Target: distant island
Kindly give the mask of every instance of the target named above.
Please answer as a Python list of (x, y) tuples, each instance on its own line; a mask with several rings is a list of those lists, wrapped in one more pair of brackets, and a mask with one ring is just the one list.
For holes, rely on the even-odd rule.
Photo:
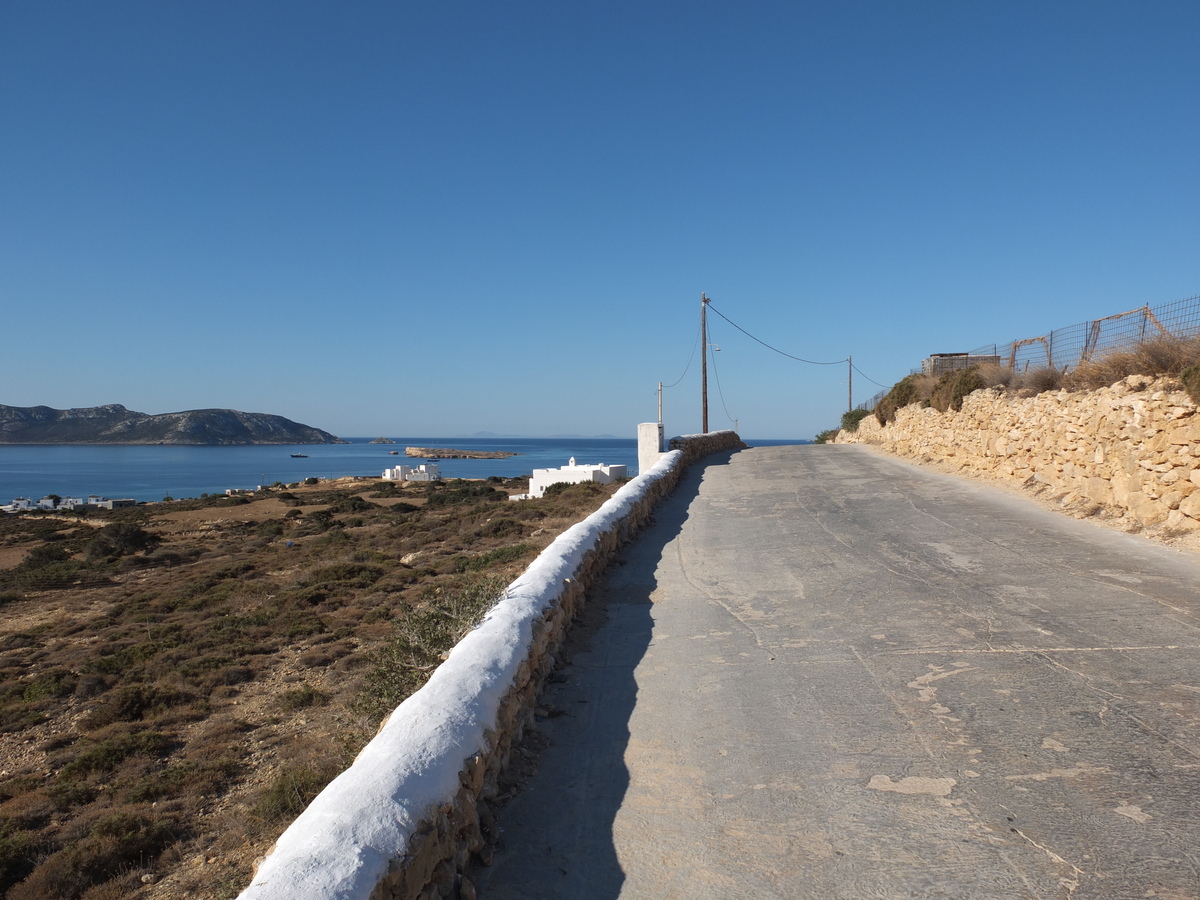
[(118, 403), (97, 407), (59, 410), (44, 406), (24, 408), (0, 405), (0, 444), (178, 444), (182, 445), (329, 444), (349, 443), (325, 431), (301, 424), (280, 416), (223, 409), (194, 410), (153, 415), (129, 410)]
[(508, 451), (489, 451), (449, 449), (406, 447), (405, 454), (410, 457), (421, 457), (429, 459), (500, 459), (512, 457), (520, 454)]

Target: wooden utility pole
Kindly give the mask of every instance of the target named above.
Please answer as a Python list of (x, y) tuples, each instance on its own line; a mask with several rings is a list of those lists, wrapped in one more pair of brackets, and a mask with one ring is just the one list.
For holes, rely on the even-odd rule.
[(853, 401), (852, 377), (853, 375), (852, 356), (848, 356), (847, 360), (848, 366), (848, 411), (854, 410)]
[(708, 348), (706, 330), (706, 310), (709, 300), (702, 292), (701, 323), (702, 369), (702, 433), (708, 434), (708, 407), (707, 384), (707, 356)]

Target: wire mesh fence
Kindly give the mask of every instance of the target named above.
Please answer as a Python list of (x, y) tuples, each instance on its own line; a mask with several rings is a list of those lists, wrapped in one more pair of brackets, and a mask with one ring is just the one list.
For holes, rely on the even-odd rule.
[[(1000, 364), (1021, 372), (1043, 368), (1053, 368), (1064, 372), (1073, 368), (1083, 361), (1109, 351), (1134, 347), (1146, 341), (1165, 338), (1188, 339), (1200, 335), (1200, 295), (1152, 307), (1148, 305), (1124, 312), (1057, 329), (1043, 335), (1016, 340), (1003, 344), (988, 344), (971, 351), (969, 357), (997, 357)], [(858, 408), (872, 409), (889, 391), (884, 389)]]
[(1016, 340), (1006, 344), (991, 344), (973, 351), (971, 355), (997, 355), (1002, 364), (1021, 372), (1042, 367), (1067, 371), (1083, 361), (1108, 351), (1133, 347), (1146, 341), (1164, 338), (1188, 339), (1200, 334), (1200, 295), (1153, 307), (1147, 306), (1054, 330), (1044, 335)]

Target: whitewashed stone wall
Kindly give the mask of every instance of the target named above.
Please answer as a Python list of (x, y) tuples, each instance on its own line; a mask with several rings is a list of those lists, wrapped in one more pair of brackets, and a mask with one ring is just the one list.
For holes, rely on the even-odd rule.
[(943, 412), (914, 405), (901, 410), (886, 427), (871, 416), (861, 421), (857, 433), (839, 432), (837, 443), (867, 443), (899, 456), (951, 464), (966, 474), (988, 475), (1023, 483), (1043, 483), (1061, 497), (1063, 504), (1091, 502), (1142, 527), (1164, 526), (1180, 531), (1200, 531), (1200, 419), (1195, 402), (1172, 381), (1135, 375), (1106, 389), (1080, 392), (1057, 391), (1026, 398), (1010, 397), (998, 389), (978, 391), (965, 398), (961, 412)]
[(351, 767), (322, 792), (281, 837), (238, 900), (474, 900), (475, 888), (463, 873), (472, 859), (488, 865), (497, 835), (493, 809), (500, 793), (500, 778), (518, 741), (533, 721), (537, 698), (571, 623), (585, 601), (585, 594), (618, 552), (649, 521), (658, 503), (672, 492), (687, 466), (717, 451), (744, 446), (734, 432), (672, 438), (673, 449), (590, 516), (557, 538), (505, 593), (505, 599), (454, 650), (426, 685), (395, 710)]

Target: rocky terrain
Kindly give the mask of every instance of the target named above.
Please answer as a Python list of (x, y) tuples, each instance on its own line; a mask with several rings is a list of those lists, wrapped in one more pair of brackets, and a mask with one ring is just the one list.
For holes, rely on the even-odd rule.
[(59, 410), (44, 406), (24, 408), (0, 405), (0, 443), (39, 444), (167, 444), (212, 445), (346, 443), (330, 433), (275, 415), (220, 409), (193, 410), (153, 415), (129, 410), (118, 403), (97, 407)]

